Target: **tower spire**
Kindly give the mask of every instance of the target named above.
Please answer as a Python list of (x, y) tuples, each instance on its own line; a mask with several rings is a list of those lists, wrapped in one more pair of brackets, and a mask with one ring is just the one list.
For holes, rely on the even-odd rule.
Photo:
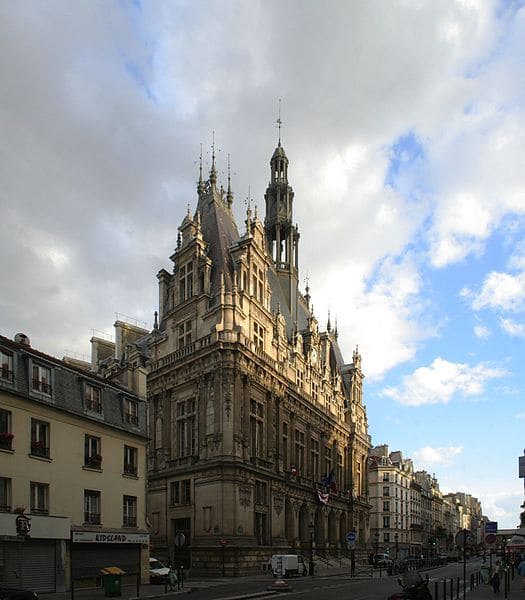
[(214, 187), (217, 181), (217, 174), (215, 164), (215, 131), (213, 131), (212, 146), (212, 164), (210, 174), (210, 182)]
[(199, 167), (199, 178), (197, 186), (197, 190), (199, 195), (204, 191), (204, 183), (202, 177), (202, 142), (200, 145)]
[(230, 156), (229, 152), (227, 156), (228, 178), (228, 182), (227, 195), (226, 197), (228, 205), (231, 208), (233, 201), (233, 195), (231, 189), (231, 177), (230, 160)]

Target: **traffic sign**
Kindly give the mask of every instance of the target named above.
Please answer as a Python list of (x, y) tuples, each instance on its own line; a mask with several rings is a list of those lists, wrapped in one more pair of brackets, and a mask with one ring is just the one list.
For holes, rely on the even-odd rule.
[(496, 542), (497, 538), (498, 537), (494, 534), (492, 533), (485, 535), (485, 542), (488, 544), (493, 544)]
[(456, 546), (461, 548), (472, 545), (474, 542), (474, 538), (471, 532), (465, 529), (460, 531), (456, 533), (455, 540)]
[(349, 533), (348, 531), (346, 538), (349, 543), (355, 542), (357, 538), (357, 535), (355, 531), (350, 531)]
[(496, 522), (487, 522), (485, 525), (485, 533), (488, 534), (496, 534), (497, 532), (498, 527), (498, 523)]

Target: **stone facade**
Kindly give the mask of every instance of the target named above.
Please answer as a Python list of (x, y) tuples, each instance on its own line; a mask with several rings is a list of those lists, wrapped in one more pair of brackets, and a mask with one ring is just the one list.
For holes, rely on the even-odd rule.
[(294, 192), (288, 182), (288, 160), (280, 142), (270, 161), (271, 177), (266, 196), (266, 215), (264, 223), (248, 208), (243, 233), (239, 233), (232, 212), (233, 197), (230, 188), (218, 188), (214, 159), (208, 181), (199, 178), (196, 213), (188, 212), (180, 226), (177, 246), (171, 258), (173, 268), (159, 271), (159, 314), (148, 342), (147, 393), (150, 409), (149, 495), (148, 510), (154, 552), (181, 562), (196, 572), (236, 575), (256, 571), (275, 552), (334, 553), (346, 548), (346, 534), (354, 528), (357, 533), (357, 548), (364, 548), (368, 537), (370, 508), (367, 491), (367, 459), (370, 446), (362, 389), (361, 356), (356, 348), (350, 364), (344, 362), (338, 343), (337, 329), (328, 324), (322, 332), (310, 304), (309, 288), (304, 295), (298, 290), (298, 229), (292, 224)]

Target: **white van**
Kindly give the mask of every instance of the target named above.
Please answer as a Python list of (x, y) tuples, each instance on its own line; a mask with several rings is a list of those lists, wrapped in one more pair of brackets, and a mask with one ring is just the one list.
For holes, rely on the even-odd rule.
[(300, 555), (294, 555), (274, 554), (270, 560), (270, 568), (274, 576), (277, 577), (280, 571), (281, 576), (288, 577), (293, 575), (306, 576), (307, 574), (307, 569), (303, 557)]

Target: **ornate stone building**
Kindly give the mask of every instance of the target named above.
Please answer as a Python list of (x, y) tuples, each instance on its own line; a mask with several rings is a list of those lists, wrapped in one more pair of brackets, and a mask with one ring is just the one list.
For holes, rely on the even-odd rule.
[(233, 198), (228, 177), (227, 191), (218, 186), (214, 156), (208, 181), (199, 176), (195, 214), (189, 210), (180, 227), (171, 270), (159, 271), (159, 312), (149, 342), (147, 393), (150, 407), (149, 502), (148, 512), (154, 551), (185, 562), (195, 572), (241, 574), (256, 570), (275, 552), (328, 553), (346, 549), (346, 533), (355, 528), (358, 548), (366, 548), (369, 528), (369, 506), (367, 488), (367, 458), (370, 445), (362, 389), (361, 357), (356, 348), (351, 363), (344, 363), (335, 327), (321, 331), (310, 304), (309, 289), (303, 295), (298, 288), (299, 233), (292, 220), (294, 193), (288, 181), (288, 159), (280, 141), (270, 161), (270, 182), (265, 195), (266, 211), (264, 223), (248, 208), (242, 234), (238, 230), (232, 211)]

